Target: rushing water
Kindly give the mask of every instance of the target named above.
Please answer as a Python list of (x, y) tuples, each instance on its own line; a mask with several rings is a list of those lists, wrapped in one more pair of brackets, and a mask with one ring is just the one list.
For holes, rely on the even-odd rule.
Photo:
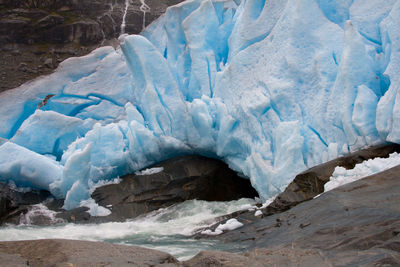
[(192, 200), (164, 209), (157, 210), (146, 215), (126, 222), (114, 222), (98, 224), (57, 224), (52, 226), (42, 227), (29, 225), (9, 226), (0, 228), (0, 240), (2, 241), (56, 238), (101, 241), (130, 245), (137, 245), (156, 249), (167, 252), (181, 260), (187, 259), (193, 256), (202, 250), (227, 250), (234, 249), (233, 244), (222, 244), (214, 240), (207, 239), (203, 240), (195, 240), (189, 236), (194, 233), (215, 222), (216, 217), (247, 208), (256, 202), (252, 199), (239, 199), (241, 200), (226, 202), (212, 202)]

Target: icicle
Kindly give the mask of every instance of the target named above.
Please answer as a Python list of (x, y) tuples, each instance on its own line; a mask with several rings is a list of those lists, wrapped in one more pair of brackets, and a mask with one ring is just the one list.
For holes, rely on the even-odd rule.
[(140, 9), (143, 13), (143, 21), (142, 30), (146, 27), (145, 22), (146, 12), (149, 12), (151, 10), (149, 6), (145, 3), (145, 0), (140, 0), (141, 4)]

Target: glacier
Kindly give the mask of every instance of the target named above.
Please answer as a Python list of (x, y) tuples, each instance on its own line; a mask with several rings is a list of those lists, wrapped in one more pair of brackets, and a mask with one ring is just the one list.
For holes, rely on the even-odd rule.
[(66, 198), (64, 208), (71, 209), (90, 197), (90, 190), (97, 183), (140, 170), (160, 161), (179, 155), (198, 154), (223, 160), (243, 177), (247, 177), (264, 200), (280, 192), (301, 171), (339, 156), (372, 145), (388, 142), (400, 143), (400, 4), (399, 0), (189, 0), (167, 9), (166, 13), (150, 25), (139, 35), (121, 35), (119, 48), (100, 47), (87, 56), (65, 60), (54, 73), (0, 94), (0, 181), (14, 181), (17, 185), (49, 190), (55, 197)]

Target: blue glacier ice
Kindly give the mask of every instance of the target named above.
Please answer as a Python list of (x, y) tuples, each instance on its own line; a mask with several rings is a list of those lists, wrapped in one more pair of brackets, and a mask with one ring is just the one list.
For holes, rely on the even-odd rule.
[(188, 0), (170, 8), (139, 35), (121, 35), (120, 48), (102, 47), (83, 57), (69, 59), (60, 64), (56, 72), (0, 94), (0, 180), (14, 180), (17, 185), (50, 190), (57, 197), (66, 198), (65, 207), (71, 209), (90, 196), (90, 190), (95, 183), (133, 172), (170, 157), (193, 153), (221, 159), (241, 175), (248, 178), (264, 199), (281, 191), (297, 173), (346, 153), (372, 145), (387, 142), (400, 143), (400, 17), (400, 0)]

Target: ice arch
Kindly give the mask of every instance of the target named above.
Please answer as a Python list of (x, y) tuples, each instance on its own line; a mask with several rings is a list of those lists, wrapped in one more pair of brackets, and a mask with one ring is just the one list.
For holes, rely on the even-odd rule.
[[(191, 0), (169, 8), (163, 16), (144, 31), (141, 36), (121, 36), (121, 50), (105, 47), (96, 50), (88, 56), (64, 61), (54, 74), (1, 94), (0, 103), (2, 122), (0, 128), (0, 176), (2, 180), (13, 179), (23, 184), (50, 189), (53, 193), (74, 203), (87, 196), (91, 186), (101, 179), (108, 179), (139, 169), (166, 158), (191, 153), (216, 157), (228, 163), (231, 168), (250, 178), (253, 185), (264, 199), (280, 191), (298, 172), (353, 150), (388, 141), (400, 142), (398, 93), (400, 86), (398, 75), (400, 67), (400, 1), (330, 1), (297, 0), (245, 1), (217, 0)], [(22, 159), (28, 155), (32, 158), (32, 163)], [(335, 9), (341, 11), (333, 17)]]

